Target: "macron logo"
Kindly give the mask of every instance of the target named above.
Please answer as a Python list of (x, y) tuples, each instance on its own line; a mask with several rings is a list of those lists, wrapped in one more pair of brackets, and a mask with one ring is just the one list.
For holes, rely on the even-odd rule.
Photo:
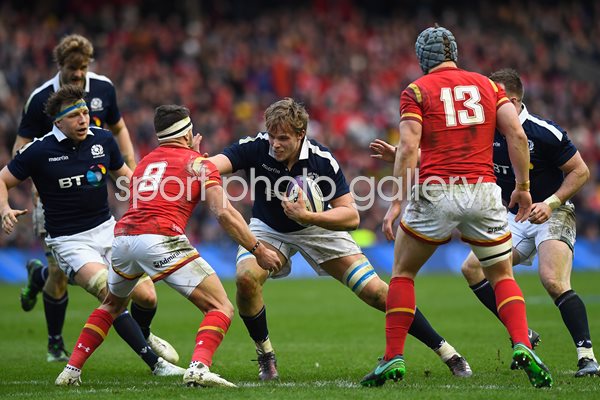
[(53, 157), (48, 158), (49, 163), (50, 162), (53, 162), (64, 161), (69, 159), (69, 156), (65, 155), (61, 155), (63, 156)]

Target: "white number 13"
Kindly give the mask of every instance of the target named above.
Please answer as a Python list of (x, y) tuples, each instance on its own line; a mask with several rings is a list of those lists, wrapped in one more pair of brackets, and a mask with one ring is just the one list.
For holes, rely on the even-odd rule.
[[(485, 121), (485, 117), (483, 107), (479, 103), (481, 97), (477, 86), (469, 85), (471, 86), (457, 86), (453, 88), (445, 87), (441, 89), (441, 94), (440, 98), (443, 103), (446, 117), (446, 126), (452, 127), (457, 125), (457, 114), (458, 116), (458, 122), (462, 125), (469, 125), (480, 124)], [(457, 113), (454, 106), (455, 101), (462, 101), (464, 106), (468, 110), (459, 110)]]

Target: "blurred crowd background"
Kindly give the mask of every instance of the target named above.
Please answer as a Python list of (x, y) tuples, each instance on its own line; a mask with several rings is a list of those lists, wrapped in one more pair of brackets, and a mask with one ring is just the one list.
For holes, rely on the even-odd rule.
[[(576, 198), (579, 236), (597, 239), (600, 225), (600, 58), (600, 1), (509, 1), (498, 4), (493, 2), (385, 1), (318, 0), (302, 2), (280, 1), (191, 1), (120, 0), (46, 1), (3, 1), (0, 5), (0, 168), (8, 163), (23, 107), (31, 91), (57, 73), (51, 50), (65, 34), (78, 33), (90, 38), (95, 47), (95, 59), (89, 70), (108, 76), (115, 85), (121, 111), (132, 137), (138, 160), (157, 145), (152, 126), (154, 107), (168, 103), (184, 104), (191, 110), (195, 130), (204, 134), (203, 149), (213, 155), (232, 142), (263, 129), (263, 110), (272, 102), (288, 95), (306, 104), (311, 118), (308, 134), (330, 148), (340, 162), (349, 181), (358, 175), (381, 177), (391, 174), (391, 167), (369, 157), (368, 143), (375, 138), (396, 142), (399, 117), (399, 95), (406, 85), (422, 74), (414, 54), (414, 41), (420, 31), (436, 22), (452, 30), (458, 42), (460, 67), (486, 74), (508, 66), (521, 72), (526, 92), (524, 100), (530, 112), (553, 120), (565, 128), (591, 170), (591, 180)], [(197, 243), (227, 241), (208, 212), (198, 206), (187, 230), (191, 240)], [(379, 227), (388, 204), (378, 200), (369, 210), (361, 212), (361, 228), (376, 240), (383, 240)], [(31, 224), (24, 221), (12, 236), (0, 235), (0, 246), (30, 247), (39, 245), (32, 235)], [(10, 195), (12, 208), (31, 208), (29, 185), (22, 185)], [(236, 203), (249, 219), (249, 198)], [(124, 205), (111, 201), (117, 217), (124, 211)]]

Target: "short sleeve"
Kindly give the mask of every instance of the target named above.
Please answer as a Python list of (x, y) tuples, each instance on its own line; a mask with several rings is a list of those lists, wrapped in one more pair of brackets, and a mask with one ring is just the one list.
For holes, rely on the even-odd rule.
[(108, 113), (106, 117), (106, 123), (109, 125), (115, 125), (121, 118), (120, 110), (119, 110), (115, 88), (111, 84), (111, 89), (109, 95), (109, 102), (110, 106), (108, 110)]
[(241, 139), (237, 142), (225, 148), (222, 152), (230, 161), (234, 172), (241, 169), (246, 169), (252, 167), (252, 160), (257, 160), (257, 155), (264, 151), (264, 143), (268, 133), (261, 133), (254, 137), (248, 137)]
[(503, 105), (510, 102), (510, 101), (507, 96), (504, 89), (500, 86), (499, 86), (493, 81), (488, 78), (489, 81), (496, 95), (496, 109), (498, 109)]
[(548, 140), (544, 140), (545, 152), (548, 156), (549, 160), (559, 167), (566, 163), (568, 161), (576, 154), (577, 150), (573, 143), (570, 140), (567, 135), (566, 131), (554, 124), (551, 132), (556, 131), (560, 132), (562, 136), (559, 141), (559, 137), (555, 135), (547, 135)]
[[(346, 179), (336, 159), (331, 159), (325, 170), (327, 179), (321, 178), (316, 180), (323, 194), (324, 198), (335, 199), (344, 195), (350, 192)], [(333, 181), (333, 187), (331, 186)]]
[(35, 156), (35, 147), (31, 149), (35, 142), (32, 142), (27, 144), (17, 153), (15, 157), (7, 166), (9, 171), (18, 179), (22, 181), (26, 179), (31, 176), (36, 164), (36, 160), (40, 158)]
[(17, 134), (22, 137), (32, 139), (41, 135), (45, 134), (49, 131), (47, 127), (48, 125), (48, 119), (43, 110), (43, 105), (36, 97), (32, 96), (24, 107), (21, 120), (19, 125)]
[(117, 170), (121, 168), (124, 164), (124, 160), (121, 154), (117, 143), (112, 135), (109, 131), (105, 131), (108, 136), (107, 144), (108, 150), (108, 154), (110, 154), (110, 159), (109, 170)]
[(423, 120), (422, 116), (423, 116), (422, 106), (423, 98), (420, 88), (415, 83), (411, 83), (401, 94), (400, 105), (400, 120), (412, 120), (422, 124)]
[(204, 190), (213, 186), (222, 185), (222, 179), (220, 174), (215, 164), (203, 157), (198, 157), (193, 160), (191, 169), (194, 175), (200, 178)]

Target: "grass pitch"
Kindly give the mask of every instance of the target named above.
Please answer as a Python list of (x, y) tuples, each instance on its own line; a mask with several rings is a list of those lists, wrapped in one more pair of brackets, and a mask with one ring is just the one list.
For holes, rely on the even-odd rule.
[[(541, 333), (543, 341), (537, 351), (552, 371), (555, 383), (553, 389), (536, 389), (530, 386), (524, 372), (509, 370), (511, 351), (507, 334), (499, 322), (478, 302), (461, 277), (450, 275), (422, 275), (416, 281), (417, 303), (434, 327), (467, 358), (474, 372), (471, 379), (455, 379), (435, 354), (410, 336), (406, 348), (407, 374), (403, 382), (389, 382), (380, 388), (361, 388), (358, 383), (375, 365), (384, 348), (384, 315), (364, 305), (347, 289), (330, 278), (273, 281), (266, 283), (265, 290), (271, 337), (277, 353), (281, 382), (258, 383), (253, 345), (239, 317), (235, 318), (228, 334), (216, 355), (212, 370), (239, 385), (239, 389), (185, 388), (178, 377), (155, 378), (113, 331), (87, 363), (82, 375), (83, 385), (78, 388), (59, 388), (52, 384), (64, 365), (45, 362), (46, 335), (41, 297), (33, 311), (25, 314), (18, 305), (19, 286), (0, 285), (0, 398), (55, 399), (194, 399), (208, 396), (212, 399), (375, 399), (394, 398), (437, 399), (526, 399), (547, 398), (600, 399), (600, 377), (577, 379), (573, 377), (577, 361), (574, 346), (557, 309), (542, 288), (535, 274), (517, 276), (526, 297), (530, 326)], [(165, 285), (158, 284), (159, 306), (152, 330), (173, 344), (180, 352), (182, 366), (186, 367), (193, 349), (195, 334), (202, 316), (193, 306)], [(586, 303), (592, 336), (596, 341), (596, 352), (600, 354), (600, 273), (574, 273), (572, 285)], [(95, 301), (80, 288), (69, 287), (70, 298), (64, 334), (68, 349), (72, 347), (86, 318), (96, 305)], [(235, 294), (233, 282), (225, 282), (231, 299)]]

